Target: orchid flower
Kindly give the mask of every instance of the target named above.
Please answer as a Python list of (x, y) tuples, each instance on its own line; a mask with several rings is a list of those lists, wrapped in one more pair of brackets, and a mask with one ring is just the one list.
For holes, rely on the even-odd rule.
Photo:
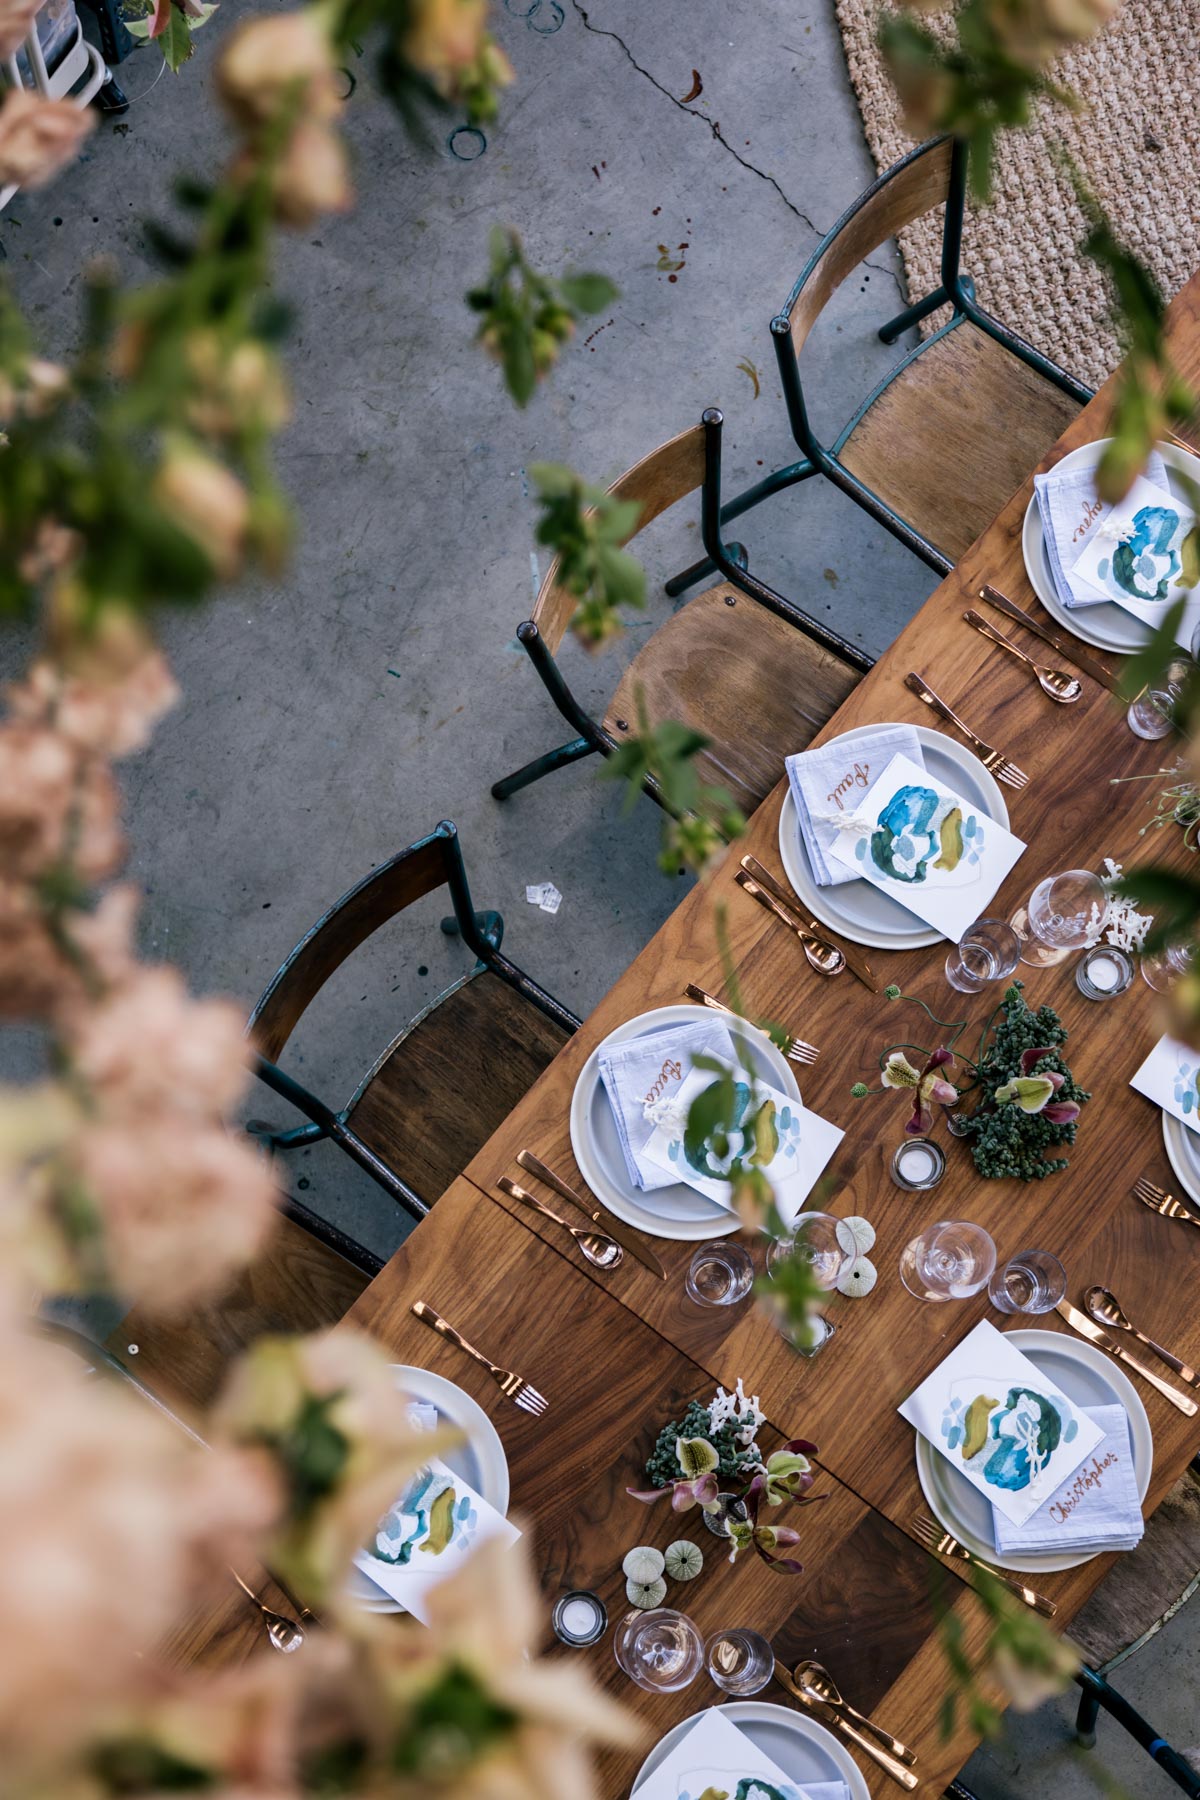
[(927, 1059), (922, 1069), (918, 1071), (901, 1051), (893, 1051), (888, 1057), (881, 1074), (882, 1086), (914, 1090), (913, 1111), (904, 1128), (908, 1135), (926, 1135), (933, 1127), (932, 1103), (948, 1106), (955, 1105), (960, 1097), (957, 1088), (938, 1071), (945, 1069), (952, 1072), (954, 1065), (952, 1052), (940, 1046)]
[(670, 1492), (673, 1512), (685, 1512), (698, 1504), (705, 1513), (717, 1510), (719, 1453), (707, 1439), (698, 1438), (676, 1439), (676, 1457), (684, 1474), (667, 1487), (646, 1490), (626, 1489), (628, 1495), (650, 1505)]
[(1027, 1049), (1021, 1056), (1022, 1074), (995, 1091), (996, 1103), (1015, 1103), (1027, 1114), (1041, 1114), (1051, 1123), (1070, 1123), (1079, 1117), (1080, 1104), (1070, 1101), (1057, 1102), (1054, 1098), (1064, 1081), (1064, 1076), (1055, 1071), (1032, 1072), (1041, 1059), (1054, 1053), (1053, 1046)]

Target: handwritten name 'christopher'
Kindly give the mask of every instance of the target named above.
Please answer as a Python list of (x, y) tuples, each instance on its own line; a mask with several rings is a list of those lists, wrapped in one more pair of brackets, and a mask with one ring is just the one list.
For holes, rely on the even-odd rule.
[(1058, 1523), (1065, 1522), (1088, 1493), (1103, 1486), (1104, 1474), (1120, 1462), (1120, 1453), (1110, 1448), (1101, 1456), (1093, 1456), (1091, 1462), (1084, 1465), (1077, 1471), (1070, 1486), (1062, 1492), (1050, 1503), (1048, 1510), (1051, 1518)]

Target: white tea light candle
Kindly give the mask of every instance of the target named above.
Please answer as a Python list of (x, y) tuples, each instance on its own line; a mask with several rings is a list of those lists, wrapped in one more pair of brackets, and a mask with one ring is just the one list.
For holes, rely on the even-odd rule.
[(585, 1646), (596, 1642), (603, 1634), (607, 1626), (607, 1615), (603, 1602), (592, 1592), (577, 1590), (562, 1595), (553, 1609), (552, 1626), (559, 1641), (572, 1646)]
[(1076, 970), (1076, 986), (1085, 997), (1095, 1000), (1105, 999), (1124, 992), (1132, 981), (1133, 969), (1132, 960), (1117, 948), (1104, 944), (1093, 947), (1081, 960)]
[(939, 1146), (928, 1138), (915, 1138), (899, 1146), (892, 1159), (891, 1172), (894, 1181), (903, 1188), (916, 1191), (931, 1188), (940, 1180), (945, 1168), (945, 1157)]

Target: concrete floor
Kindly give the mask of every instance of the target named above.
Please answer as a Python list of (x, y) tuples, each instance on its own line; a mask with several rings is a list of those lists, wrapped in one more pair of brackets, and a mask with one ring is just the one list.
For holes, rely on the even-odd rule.
[[(147, 953), (172, 957), (199, 990), (229, 992), (249, 1007), (292, 944), (347, 885), (444, 816), (458, 822), (477, 899), (505, 912), (509, 953), (579, 1012), (587, 1012), (680, 899), (681, 884), (654, 869), (660, 817), (646, 800), (627, 818), (588, 762), (497, 806), (488, 782), (567, 735), (513, 637), (537, 586), (526, 465), (559, 459), (604, 482), (715, 403), (726, 412), (729, 492), (793, 456), (766, 328), (816, 241), (872, 176), (829, 0), (762, 0), (733, 10), (721, 0), (560, 0), (543, 0), (526, 22), (514, 0), (496, 27), (519, 78), (481, 155), (467, 164), (448, 150), (449, 119), (416, 148), (363, 79), (347, 110), (358, 192), (357, 210), (283, 246), (277, 285), (299, 308), (290, 356), (296, 412), (279, 457), (300, 530), (295, 562), (280, 586), (252, 585), (162, 629), (186, 697), (126, 774)], [(9, 274), (49, 354), (70, 341), (85, 258), (113, 250), (130, 279), (147, 274), (140, 220), (164, 210), (171, 171), (212, 167), (225, 147), (210, 77), (215, 44), (240, 7), (226, 0), (190, 66), (153, 84), (153, 54), (137, 53), (119, 72), (135, 103), (124, 121), (100, 126), (84, 163), (43, 196), (18, 197), (0, 219)], [(753, 515), (742, 534), (768, 580), (875, 652), (885, 646), (933, 586), (929, 572), (826, 486), (810, 484)], [(622, 286), (610, 316), (593, 320), (525, 414), (515, 410), (477, 349), (461, 293), (483, 273), (492, 222), (515, 224), (539, 267), (600, 267)], [(362, 950), (296, 1033), (286, 1064), (335, 1104), (394, 1031), (465, 966), (462, 949), (438, 934), (432, 898)], [(873, 335), (902, 299), (897, 258), (888, 246), (838, 296), (804, 353), (821, 420), (838, 425), (895, 357)], [(1049, 1707), (974, 1759), (966, 1776), (983, 1800), (1097, 1792), (1085, 1773), (1062, 1764), (1063, 1726)], [(1191, 1719), (1200, 1613), (1182, 1616), (1121, 1678), (1177, 1742), (1200, 1737)], [(570, 678), (600, 710), (625, 659), (669, 611), (660, 580), (696, 555), (695, 516), (665, 519), (641, 540), (650, 577), (651, 606), (615, 653), (594, 661), (568, 648)], [(318, 1150), (295, 1169), (304, 1198), (386, 1254), (403, 1233), (388, 1203), (340, 1159)], [(1116, 1729), (1102, 1729), (1103, 1762), (1132, 1796), (1166, 1794), (1167, 1783)], [(525, 904), (525, 884), (550, 879), (566, 896), (554, 918)], [(704, 92), (685, 106), (696, 70)]]

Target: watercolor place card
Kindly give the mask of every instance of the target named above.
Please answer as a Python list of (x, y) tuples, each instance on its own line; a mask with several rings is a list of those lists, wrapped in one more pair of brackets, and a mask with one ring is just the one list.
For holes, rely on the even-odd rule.
[(717, 1080), (711, 1070), (693, 1068), (670, 1099), (647, 1110), (655, 1127), (642, 1153), (645, 1158), (689, 1186), (727, 1208), (731, 1206), (731, 1180), (741, 1167), (759, 1167), (770, 1181), (781, 1217), (790, 1228), (844, 1135), (842, 1130), (803, 1106), (801, 1102), (761, 1081), (753, 1082), (741, 1065), (734, 1065), (735, 1126), (721, 1152), (708, 1140), (695, 1140), (688, 1130), (688, 1112), (694, 1100)]
[(427, 1624), (429, 1592), (455, 1571), (478, 1544), (495, 1537), (510, 1545), (522, 1534), (457, 1474), (436, 1458), (412, 1475), (366, 1545), (354, 1556), (356, 1566), (414, 1617)]
[(840, 1780), (798, 1783), (755, 1746), (741, 1730), (715, 1706), (695, 1716), (688, 1729), (656, 1769), (633, 1790), (633, 1800), (849, 1800), (849, 1787)]
[(955, 943), (985, 910), (1026, 845), (978, 807), (960, 797), (902, 754), (893, 758), (856, 811), (842, 823), (829, 853)]
[(1167, 1036), (1161, 1037), (1131, 1079), (1131, 1086), (1194, 1131), (1200, 1131), (1200, 1053)]
[(1177, 634), (1177, 642), (1188, 648), (1200, 616), (1200, 592), (1181, 585), (1183, 543), (1195, 522), (1195, 514), (1164, 487), (1152, 482), (1140, 475), (1125, 499), (1110, 507), (1090, 535), (1070, 573), (1090, 586), (1154, 629), (1173, 602), (1185, 594), (1189, 596)]
[(1020, 1527), (1042, 1507), (1104, 1438), (1104, 1431), (1066, 1396), (996, 1328), (984, 1320), (968, 1336), (897, 1410), (1011, 1523)]

